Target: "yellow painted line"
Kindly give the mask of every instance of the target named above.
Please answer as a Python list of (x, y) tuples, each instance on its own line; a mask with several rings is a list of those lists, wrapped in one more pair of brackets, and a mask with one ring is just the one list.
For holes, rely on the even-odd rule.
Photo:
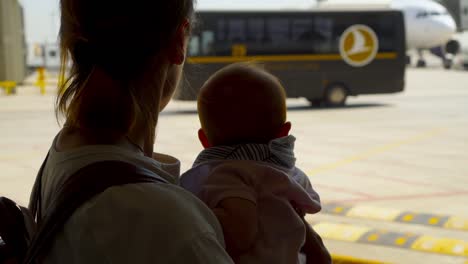
[(362, 205), (354, 206), (338, 203), (322, 203), (322, 213), (347, 217), (370, 220), (394, 222), (409, 224), (414, 224), (438, 228), (450, 229), (464, 231), (468, 231), (468, 217), (453, 216), (427, 213), (415, 212), (389, 208)]
[(318, 233), (325, 238), (335, 240), (350, 242), (356, 242), (365, 234), (371, 231), (371, 228), (366, 227), (354, 226), (345, 224), (325, 223), (320, 223), (315, 225), (314, 226), (314, 230)]
[(368, 260), (350, 257), (349, 256), (345, 256), (332, 254), (332, 256), (333, 264), (385, 264), (385, 262), (378, 261), (374, 260)]
[(460, 217), (450, 217), (446, 223), (444, 225), (445, 228), (451, 229), (455, 229), (464, 230), (468, 231), (468, 218)]
[[(436, 237), (417, 234), (398, 232), (394, 232), (387, 230), (376, 229), (364, 226), (337, 223), (327, 222), (321, 222), (314, 224), (311, 223), (318, 234), (325, 239), (347, 242), (364, 244), (397, 248), (438, 254), (464, 257), (468, 257), (468, 242), (463, 240), (441, 237)], [(306, 218), (310, 224), (311, 217)]]
[[(279, 62), (302, 61), (332, 61), (343, 60), (340, 54), (326, 54), (316, 55), (304, 54), (302, 55), (273, 55), (251, 56), (214, 56), (192, 57), (188, 58), (188, 63), (198, 64), (221, 63), (230, 63), (250, 61), (273, 62)], [(379, 53), (376, 55), (376, 59), (396, 59), (398, 55), (397, 53), (389, 52), (387, 53)]]
[(462, 240), (454, 239), (442, 238), (438, 238), (430, 236), (422, 236), (417, 239), (414, 243), (411, 248), (415, 250), (429, 252), (459, 256), (468, 256), (468, 243)]
[(396, 209), (382, 208), (373, 207), (369, 206), (357, 206), (352, 208), (351, 208), (346, 215), (346, 216), (351, 217), (368, 219), (377, 220), (388, 221), (392, 221), (398, 218), (404, 211)]
[(319, 174), (330, 171), (349, 164), (359, 161), (364, 160), (383, 153), (391, 151), (405, 145), (411, 144), (426, 140), (437, 136), (443, 133), (445, 129), (438, 128), (436, 129), (432, 129), (428, 131), (421, 133), (411, 137), (393, 142), (367, 150), (361, 153), (327, 164), (318, 167), (308, 172), (308, 175), (311, 176)]

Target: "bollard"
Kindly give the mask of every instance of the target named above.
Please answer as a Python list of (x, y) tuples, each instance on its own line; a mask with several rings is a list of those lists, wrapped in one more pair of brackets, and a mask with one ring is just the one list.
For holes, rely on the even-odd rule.
[(40, 90), (41, 95), (45, 95), (46, 91), (46, 79), (45, 68), (43, 67), (39, 67), (37, 70), (38, 78), (37, 76), (36, 86), (38, 86)]
[(0, 81), (0, 88), (4, 88), (6, 95), (16, 94), (16, 89), (17, 83), (12, 81)]

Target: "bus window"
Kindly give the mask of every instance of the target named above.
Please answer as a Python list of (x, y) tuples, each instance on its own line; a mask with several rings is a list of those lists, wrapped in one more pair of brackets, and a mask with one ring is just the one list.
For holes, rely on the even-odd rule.
[(369, 25), (377, 32), (377, 34), (379, 41), (379, 51), (382, 52), (394, 52), (397, 46), (396, 33), (394, 29), (394, 25), (393, 25), (391, 17), (381, 17), (378, 21), (378, 23), (374, 23)]
[(294, 19), (292, 22), (292, 39), (295, 41), (305, 42), (309, 42), (314, 40), (313, 35), (313, 21), (310, 17), (305, 19)]
[(226, 23), (224, 19), (219, 19), (217, 22), (217, 40), (220, 41), (225, 41), (226, 37)]
[(200, 53), (200, 37), (196, 35), (193, 35), (190, 40), (188, 52), (189, 56), (198, 56)]
[(317, 17), (314, 22), (315, 22), (314, 33), (313, 37), (314, 39), (313, 49), (313, 53), (318, 54), (326, 54), (338, 52), (338, 38), (333, 35), (334, 28), (335, 24), (332, 19), (324, 17)]
[(248, 22), (247, 31), (247, 41), (250, 43), (260, 43), (264, 40), (265, 34), (264, 35), (265, 22), (263, 18), (249, 18), (247, 24)]
[(213, 55), (214, 51), (214, 40), (215, 40), (213, 31), (203, 31), (202, 34), (202, 44), (201, 49), (202, 47), (202, 53), (204, 56), (209, 55)]
[(317, 17), (315, 21), (316, 27), (316, 31), (318, 32), (322, 39), (324, 39), (328, 40), (332, 38), (333, 32), (333, 28), (334, 24), (332, 19), (328, 18), (321, 17)]
[(272, 46), (277, 46), (281, 45), (290, 41), (290, 36), (289, 19), (283, 18), (273, 18), (267, 20), (267, 41), (271, 41)]
[(246, 24), (244, 19), (230, 19), (228, 24), (228, 38), (231, 43), (242, 43), (246, 41)]

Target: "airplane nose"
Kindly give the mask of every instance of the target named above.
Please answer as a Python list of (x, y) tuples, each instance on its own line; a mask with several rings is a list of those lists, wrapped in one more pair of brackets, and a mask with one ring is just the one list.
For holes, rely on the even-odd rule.
[(439, 35), (441, 39), (449, 39), (456, 33), (456, 29), (457, 29), (455, 21), (451, 18), (446, 18), (435, 21), (434, 22), (432, 26), (432, 30), (434, 30)]
[(439, 22), (439, 27), (442, 32), (447, 34), (452, 35), (456, 33), (457, 27), (455, 22), (451, 17), (449, 18), (444, 19), (440, 21)]

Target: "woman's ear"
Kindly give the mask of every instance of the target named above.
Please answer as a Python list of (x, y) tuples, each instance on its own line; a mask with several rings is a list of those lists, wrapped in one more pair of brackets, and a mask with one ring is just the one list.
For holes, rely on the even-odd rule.
[(190, 27), (190, 23), (188, 19), (184, 19), (184, 20), (179, 27), (176, 32), (175, 36), (174, 36), (172, 45), (169, 46), (168, 57), (169, 55), (169, 62), (176, 65), (181, 65), (184, 63), (186, 55), (187, 45), (188, 40), (189, 36)]
[(277, 135), (275, 136), (278, 138), (280, 138), (288, 136), (292, 126), (291, 122), (286, 122), (286, 123), (282, 125)]
[(199, 129), (198, 134), (199, 139), (204, 148), (210, 148), (211, 146), (205, 133), (203, 130), (204, 129)]

